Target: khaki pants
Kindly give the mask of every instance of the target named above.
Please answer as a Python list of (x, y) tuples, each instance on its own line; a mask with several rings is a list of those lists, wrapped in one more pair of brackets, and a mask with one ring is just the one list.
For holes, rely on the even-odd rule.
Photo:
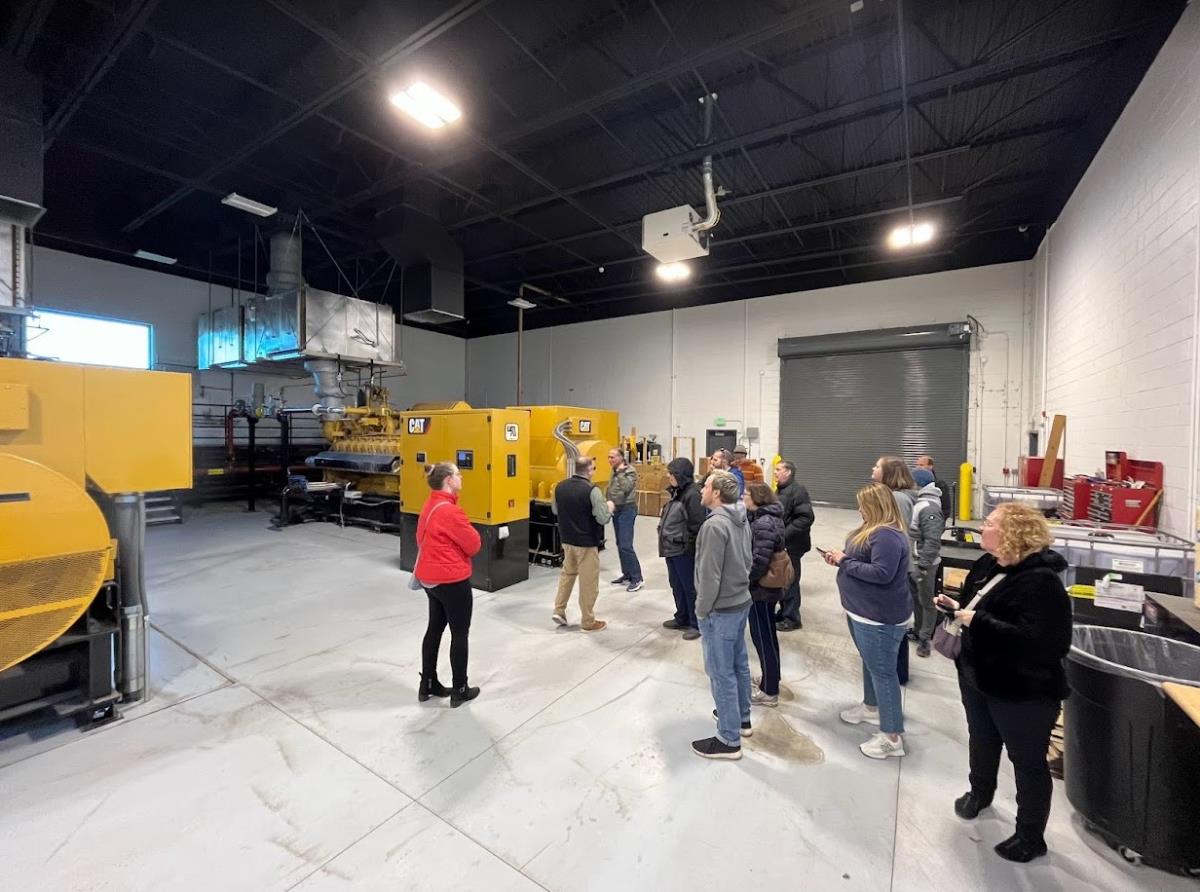
[(577, 546), (563, 544), (564, 558), (555, 605), (555, 612), (563, 616), (577, 577), (580, 585), (579, 605), (581, 612), (581, 625), (590, 627), (595, 621), (594, 608), (598, 597), (600, 568), (598, 548)]

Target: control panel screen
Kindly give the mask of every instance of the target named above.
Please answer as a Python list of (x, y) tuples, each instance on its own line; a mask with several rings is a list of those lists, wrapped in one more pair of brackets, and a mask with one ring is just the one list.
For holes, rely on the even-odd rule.
[(472, 470), (474, 462), (474, 450), (456, 450), (456, 464), (460, 470)]

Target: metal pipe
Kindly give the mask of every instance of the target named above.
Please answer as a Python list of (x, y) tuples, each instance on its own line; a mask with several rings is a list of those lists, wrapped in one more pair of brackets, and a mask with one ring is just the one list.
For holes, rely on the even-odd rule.
[(145, 500), (142, 493), (116, 495), (111, 501), (112, 530), (118, 544), (118, 582), (120, 587), (121, 629), (118, 684), (126, 703), (147, 699), (151, 690), (148, 660), (147, 633), (149, 610), (144, 581)]
[[(709, 154), (704, 156), (702, 168), (702, 177), (705, 199), (706, 215), (704, 219), (692, 225), (692, 232), (701, 232), (711, 230), (718, 224), (720, 217), (720, 212), (717, 206), (713, 172), (713, 156)], [(713, 112), (717, 98), (717, 93), (712, 93), (705, 97), (702, 97), (700, 101), (704, 108), (704, 127), (703, 144), (708, 144), (711, 139), (711, 135)]]
[(563, 445), (566, 458), (567, 477), (575, 476), (576, 462), (581, 458), (581, 453), (576, 444), (567, 435), (572, 427), (569, 419), (557, 424), (553, 431), (553, 437)]

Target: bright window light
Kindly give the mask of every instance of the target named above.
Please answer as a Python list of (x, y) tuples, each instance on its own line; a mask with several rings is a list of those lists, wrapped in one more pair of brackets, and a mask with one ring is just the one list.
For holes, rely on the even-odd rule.
[(138, 369), (150, 369), (152, 364), (152, 327), (147, 324), (48, 310), (38, 310), (27, 322), (27, 349), (32, 356), (68, 362)]
[(438, 129), (449, 123), (459, 120), (462, 116), (461, 110), (450, 100), (424, 82), (417, 81), (405, 90), (393, 93), (390, 97), (391, 103), (430, 129)]
[(683, 281), (689, 278), (691, 273), (690, 267), (686, 264), (677, 262), (676, 263), (662, 264), (658, 265), (656, 272), (658, 278), (666, 282), (675, 283)]
[(935, 234), (935, 228), (932, 223), (924, 222), (915, 224), (898, 226), (888, 235), (888, 246), (894, 249), (902, 249), (927, 244), (932, 241)]

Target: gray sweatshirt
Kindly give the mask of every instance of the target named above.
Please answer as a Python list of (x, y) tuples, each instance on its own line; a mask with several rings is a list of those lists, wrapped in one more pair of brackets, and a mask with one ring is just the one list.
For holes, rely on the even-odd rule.
[(704, 619), (712, 612), (732, 612), (747, 607), (751, 602), (749, 587), (749, 574), (752, 561), (751, 530), (744, 505), (738, 502), (731, 505), (722, 505), (712, 511), (700, 528), (697, 538), (695, 570), (696, 602), (696, 616)]

